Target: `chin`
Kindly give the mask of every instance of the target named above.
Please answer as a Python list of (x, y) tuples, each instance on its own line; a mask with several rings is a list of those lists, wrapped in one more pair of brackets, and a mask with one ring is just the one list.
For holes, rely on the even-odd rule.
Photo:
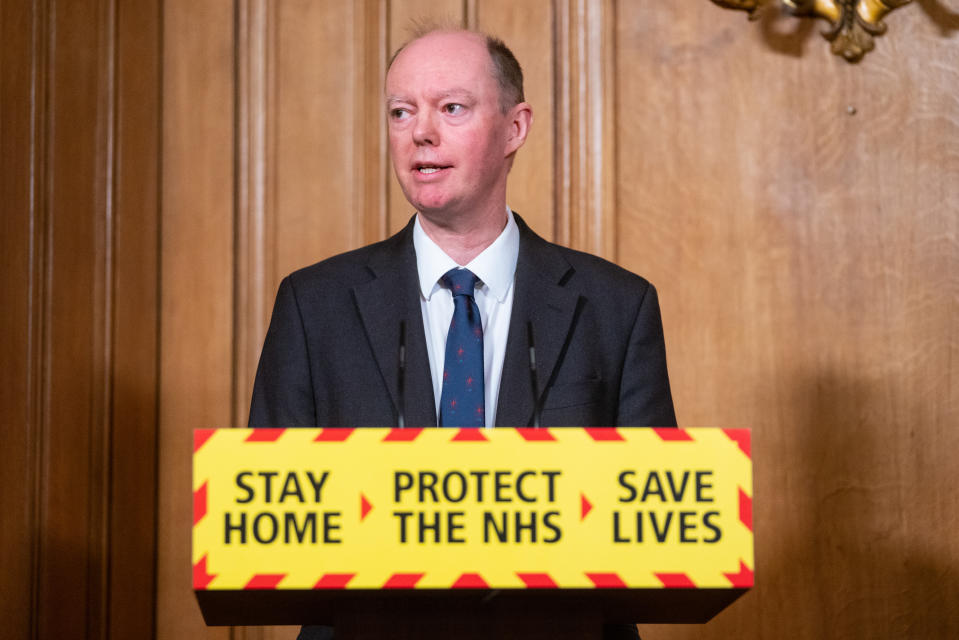
[(421, 198), (413, 201), (416, 209), (421, 212), (426, 213), (442, 213), (448, 209), (451, 204), (448, 199), (442, 198)]

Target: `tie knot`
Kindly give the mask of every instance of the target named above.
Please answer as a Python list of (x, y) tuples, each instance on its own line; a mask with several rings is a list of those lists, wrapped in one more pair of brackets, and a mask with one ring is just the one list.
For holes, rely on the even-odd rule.
[(453, 268), (441, 277), (441, 281), (451, 292), (453, 296), (464, 295), (473, 296), (475, 286), (479, 279), (472, 272), (467, 269)]

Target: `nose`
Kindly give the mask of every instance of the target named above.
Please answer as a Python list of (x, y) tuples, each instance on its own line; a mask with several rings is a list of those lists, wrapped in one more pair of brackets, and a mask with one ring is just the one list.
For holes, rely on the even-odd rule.
[(416, 145), (427, 145), (434, 146), (439, 143), (439, 139), (438, 130), (436, 126), (435, 115), (431, 110), (422, 110), (416, 117), (416, 121), (412, 131), (413, 141)]

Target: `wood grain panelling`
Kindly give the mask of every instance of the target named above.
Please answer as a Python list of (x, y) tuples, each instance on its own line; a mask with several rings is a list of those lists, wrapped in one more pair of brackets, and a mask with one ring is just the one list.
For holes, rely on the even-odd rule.
[(108, 638), (151, 638), (154, 629), (157, 461), (157, 419), (159, 276), (160, 55), (162, 14), (160, 0), (142, 0), (118, 5), (116, 20), (116, 95), (114, 217), (111, 396), (112, 428), (109, 445), (112, 461), (108, 507), (111, 531), (108, 549), (110, 590)]
[(275, 119), (269, 116), (275, 112), (275, 91), (276, 3), (265, 0), (243, 0), (236, 3), (236, 136), (235, 161), (236, 165), (234, 307), (235, 327), (233, 385), (233, 414), (240, 418), (248, 413), (253, 378), (275, 291), (273, 225), (269, 225), (276, 202)]
[(386, 139), (381, 93), (386, 61), (386, 4), (380, 0), (346, 3), (274, 3), (252, 0), (238, 4), (238, 137), (236, 319), (235, 414), (241, 418), (247, 413), (255, 368), (277, 286), (287, 273), (335, 254), (384, 238), (386, 233)]
[(556, 38), (557, 115), (556, 126), (557, 153), (555, 158), (557, 242), (610, 259), (614, 258), (615, 201), (613, 181), (615, 177), (614, 66), (613, 62), (614, 24), (613, 2), (598, 0), (558, 0), (557, 5)]
[(791, 34), (790, 23), (771, 15), (755, 30), (734, 12), (683, 10), (678, 3), (619, 3), (617, 24), (619, 261), (652, 279), (661, 292), (674, 394), (682, 424), (754, 428), (758, 587), (705, 627), (649, 627), (643, 638), (894, 637), (953, 637), (959, 634), (959, 516), (953, 458), (959, 447), (959, 369), (959, 110), (954, 89), (959, 83), (959, 47), (917, 8), (897, 14), (896, 37), (883, 38), (861, 66), (851, 66), (829, 54), (812, 27)]
[(157, 612), (156, 638), (228, 638), (229, 629), (205, 627), (191, 590), (190, 532), (191, 528), (191, 456), (192, 428), (236, 425), (232, 409), (234, 240), (234, 3), (228, 0), (195, 3), (188, 0), (165, 0), (164, 9), (161, 303), (160, 447)]
[(275, 273), (284, 275), (295, 269), (355, 246), (354, 221), (361, 216), (354, 208), (353, 196), (354, 158), (353, 133), (358, 125), (354, 85), (358, 78), (353, 53), (353, 5), (334, 0), (318, 2), (305, 1), (280, 3), (277, 12), (277, 78), (278, 92), (275, 112), (269, 115), (276, 122), (276, 207), (271, 225), (274, 231)]
[(528, 2), (518, 3), (505, 0), (476, 2), (476, 27), (503, 39), (515, 54), (523, 69), (526, 100), (532, 105), (534, 117), (531, 132), (525, 144), (517, 153), (508, 184), (507, 202), (543, 237), (553, 238), (555, 229), (554, 168), (556, 164), (554, 101), (554, 39), (556, 35), (556, 17), (552, 2)]
[(37, 515), (41, 447), (39, 424), (41, 417), (40, 389), (42, 360), (38, 330), (42, 328), (41, 303), (44, 287), (39, 264), (45, 254), (42, 229), (45, 211), (37, 181), (42, 179), (42, 164), (37, 154), (43, 139), (43, 123), (37, 120), (36, 103), (44, 101), (45, 33), (37, 24), (43, 19), (34, 6), (24, 3), (3, 3), (0, 7), (0, 309), (0, 348), (4, 354), (0, 377), (0, 427), (4, 444), (0, 450), (0, 501), (4, 515), (0, 519), (0, 619), (7, 621), (4, 633), (17, 640), (32, 637), (37, 618), (34, 604), (36, 559), (38, 550)]
[[(106, 186), (99, 179), (105, 169), (98, 155), (106, 114), (99, 114), (101, 93), (112, 88), (106, 61), (101, 59), (101, 38), (110, 34), (108, 25), (99, 25), (97, 2), (79, 2), (49, 11), (49, 85), (45, 157), (47, 212), (45, 235), (48, 250), (43, 267), (45, 281), (43, 351), (48, 365), (44, 373), (43, 405), (39, 433), (44, 445), (39, 521), (42, 534), (39, 550), (37, 608), (39, 637), (55, 638), (79, 631), (97, 638), (104, 622), (97, 598), (104, 593), (103, 556), (99, 543), (105, 539), (100, 497), (106, 497), (103, 471), (105, 370), (105, 335), (104, 280), (108, 269), (107, 248), (113, 238), (106, 212), (97, 211), (104, 204)], [(59, 609), (57, 617), (42, 613)]]
[(2, 174), (4, 283), (2, 332), (5, 355), (2, 410), (3, 570), (0, 574), (5, 638), (140, 637), (152, 634), (154, 568), (156, 301), (159, 15), (156, 3), (141, 3), (136, 10), (119, 12), (116, 2), (93, 0), (69, 3), (4, 3), (0, 17), (2, 37)]
[(354, 126), (354, 195), (356, 214), (360, 216), (360, 233), (353, 235), (361, 246), (386, 238), (388, 228), (387, 187), (391, 178), (387, 147), (387, 125), (385, 113), (384, 88), (387, 61), (389, 55), (387, 38), (388, 20), (388, 6), (386, 0), (356, 0), (355, 5), (353, 52), (357, 73), (354, 98), (357, 116)]

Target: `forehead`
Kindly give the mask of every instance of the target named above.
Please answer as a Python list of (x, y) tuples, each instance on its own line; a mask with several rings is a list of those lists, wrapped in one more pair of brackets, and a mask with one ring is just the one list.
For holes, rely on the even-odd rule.
[(484, 39), (475, 33), (440, 32), (430, 34), (408, 44), (397, 56), (389, 70), (386, 80), (387, 95), (398, 96), (408, 93), (431, 92), (442, 93), (453, 89), (464, 88), (478, 94), (483, 94), (496, 87), (492, 72), (492, 64)]

